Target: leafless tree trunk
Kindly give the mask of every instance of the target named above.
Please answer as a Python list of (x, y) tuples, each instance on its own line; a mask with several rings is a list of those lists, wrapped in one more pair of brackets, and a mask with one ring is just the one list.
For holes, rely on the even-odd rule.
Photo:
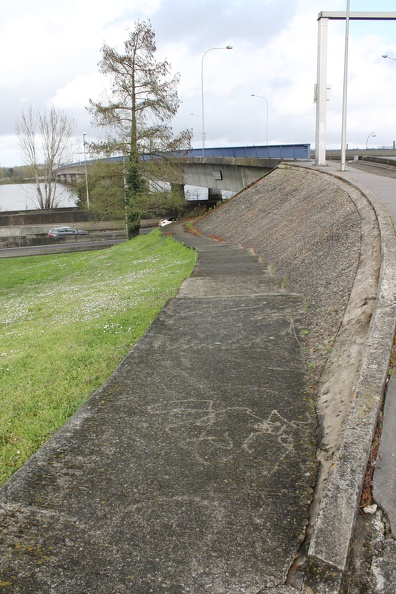
[(37, 194), (37, 206), (41, 209), (47, 209), (56, 208), (59, 203), (56, 193), (57, 183), (53, 173), (56, 166), (70, 162), (75, 151), (75, 142), (74, 133), (76, 126), (76, 121), (63, 112), (57, 111), (53, 107), (47, 112), (42, 113), (36, 112), (30, 107), (27, 113), (23, 112), (20, 118), (16, 120), (15, 129), (24, 163), (32, 169), (35, 181)]

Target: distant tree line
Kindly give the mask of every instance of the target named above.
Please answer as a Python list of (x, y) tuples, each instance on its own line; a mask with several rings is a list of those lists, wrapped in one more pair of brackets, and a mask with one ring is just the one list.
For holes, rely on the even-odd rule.
[(15, 183), (32, 182), (34, 179), (34, 175), (32, 170), (30, 166), (26, 165), (21, 165), (23, 166), (3, 167), (0, 166), (0, 183)]

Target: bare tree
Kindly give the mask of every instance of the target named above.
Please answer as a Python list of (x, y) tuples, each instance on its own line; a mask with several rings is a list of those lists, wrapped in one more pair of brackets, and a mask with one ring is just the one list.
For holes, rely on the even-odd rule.
[(171, 68), (167, 60), (160, 62), (156, 61), (154, 55), (156, 51), (155, 34), (149, 21), (138, 21), (124, 44), (123, 54), (105, 44), (102, 49), (102, 59), (99, 65), (101, 72), (111, 78), (111, 94), (101, 101), (95, 102), (90, 100), (89, 110), (93, 117), (94, 124), (104, 127), (107, 131), (107, 139), (94, 147), (104, 155), (123, 155), (125, 159), (125, 190), (129, 238), (139, 232), (141, 214), (147, 201), (148, 187), (158, 183), (168, 182), (176, 185), (181, 183), (180, 170), (172, 164), (171, 151), (190, 148), (191, 131), (185, 130), (175, 137), (169, 124), (177, 112), (179, 105), (177, 90), (180, 75), (171, 76)]
[(75, 120), (62, 111), (56, 111), (53, 106), (47, 113), (36, 112), (30, 107), (27, 113), (23, 112), (20, 118), (16, 119), (15, 129), (24, 163), (31, 168), (35, 181), (37, 196), (37, 206), (41, 209), (48, 209), (55, 208), (60, 204), (57, 195), (57, 183), (53, 173), (56, 166), (70, 162), (75, 151), (75, 140), (74, 133), (76, 126)]

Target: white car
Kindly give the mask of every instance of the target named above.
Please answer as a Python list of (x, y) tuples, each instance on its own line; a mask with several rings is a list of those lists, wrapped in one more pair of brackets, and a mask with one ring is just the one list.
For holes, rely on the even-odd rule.
[(172, 223), (177, 220), (175, 219), (177, 218), (168, 218), (166, 219), (161, 219), (160, 223), (159, 221), (159, 226), (162, 227), (163, 227)]
[(49, 231), (48, 236), (49, 237), (57, 237), (75, 235), (87, 235), (88, 233), (87, 231), (83, 230), (77, 230), (73, 228), (69, 227), (57, 227), (59, 228), (54, 228)]

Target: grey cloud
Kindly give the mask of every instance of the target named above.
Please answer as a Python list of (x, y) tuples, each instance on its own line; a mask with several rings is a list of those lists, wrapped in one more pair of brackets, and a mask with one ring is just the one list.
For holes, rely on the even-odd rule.
[[(297, 0), (271, 0), (267, 2), (260, 0), (190, 0), (182, 2), (178, 0), (164, 0), (151, 19), (158, 43), (177, 38), (181, 41), (188, 40), (192, 52), (199, 51), (209, 43), (232, 41), (236, 43), (239, 40), (250, 41), (253, 45), (266, 43), (280, 32), (294, 15), (297, 8)], [(123, 13), (123, 18), (126, 26), (133, 27), (133, 23), (139, 18), (144, 17), (133, 11)]]

